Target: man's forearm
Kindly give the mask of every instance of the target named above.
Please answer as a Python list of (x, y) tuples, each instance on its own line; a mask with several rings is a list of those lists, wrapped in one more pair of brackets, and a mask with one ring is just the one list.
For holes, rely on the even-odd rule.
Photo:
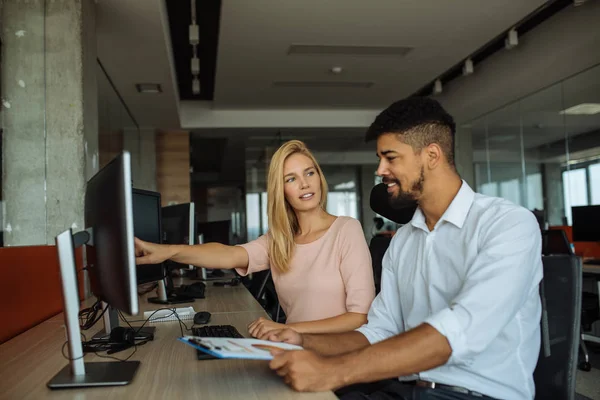
[(303, 334), (303, 347), (314, 351), (322, 355), (330, 356), (343, 354), (361, 349), (367, 346), (370, 344), (364, 335), (356, 331), (347, 332), (334, 334)]
[(340, 368), (339, 372), (344, 379), (344, 386), (356, 383), (363, 383), (409, 375), (432, 369), (446, 363), (451, 355), (452, 350), (446, 338), (430, 325), (422, 324), (416, 328), (394, 337), (338, 357)]

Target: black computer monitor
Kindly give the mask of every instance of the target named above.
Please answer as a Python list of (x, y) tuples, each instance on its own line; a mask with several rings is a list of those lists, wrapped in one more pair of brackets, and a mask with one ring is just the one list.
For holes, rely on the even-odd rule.
[(203, 236), (203, 242), (206, 243), (215, 242), (227, 245), (230, 245), (231, 239), (231, 220), (224, 220), (220, 221), (216, 221), (197, 223), (197, 234)]
[(131, 175), (129, 159), (123, 154), (112, 161), (90, 179), (87, 185), (85, 195), (85, 227), (91, 232), (92, 240), (86, 245), (87, 268), (90, 278), (92, 292), (98, 299), (107, 303), (112, 307), (135, 316), (138, 312), (137, 284), (133, 227)]
[[(168, 206), (162, 208), (162, 219), (163, 243), (168, 244), (183, 244), (192, 245), (196, 243), (195, 238), (195, 223), (196, 223), (194, 202)], [(174, 267), (193, 269), (193, 265), (186, 265), (175, 263), (170, 263)]]
[(572, 219), (573, 241), (580, 242), (596, 242), (600, 241), (600, 205), (594, 205), (592, 206), (584, 206), (572, 207)]
[[(161, 193), (134, 188), (132, 194), (133, 215), (134, 233), (135, 237), (148, 242), (160, 244), (162, 242), (161, 231)], [(153, 282), (162, 280), (165, 276), (164, 265), (162, 263), (148, 265), (138, 266), (136, 270), (138, 284)]]
[(88, 181), (85, 192), (85, 224), (86, 230), (75, 234), (69, 229), (57, 235), (56, 240), (60, 267), (64, 306), (65, 323), (67, 331), (70, 364), (64, 368), (48, 382), (48, 387), (53, 389), (123, 385), (127, 384), (132, 380), (140, 361), (84, 363), (79, 320), (79, 300), (74, 252), (76, 247), (86, 244), (87, 267), (94, 295), (115, 309), (134, 315), (138, 314), (138, 303), (133, 224), (130, 153), (124, 152), (103, 168)]

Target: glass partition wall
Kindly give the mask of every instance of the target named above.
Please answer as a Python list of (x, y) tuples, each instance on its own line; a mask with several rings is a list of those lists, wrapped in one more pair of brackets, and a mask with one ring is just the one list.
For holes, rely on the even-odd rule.
[(472, 131), (475, 179), (477, 191), (486, 194), (505, 198), (536, 212), (545, 226), (571, 225), (571, 206), (600, 204), (600, 65), (504, 106), (462, 126)]

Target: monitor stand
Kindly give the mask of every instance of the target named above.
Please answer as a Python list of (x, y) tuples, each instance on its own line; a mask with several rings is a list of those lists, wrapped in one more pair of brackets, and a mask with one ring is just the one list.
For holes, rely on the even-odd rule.
[(140, 365), (140, 361), (124, 361), (84, 363), (79, 320), (79, 310), (80, 306), (76, 267), (74, 252), (75, 248), (79, 247), (89, 242), (93, 243), (93, 239), (88, 231), (83, 231), (73, 235), (70, 228), (56, 236), (56, 246), (58, 253), (60, 268), (64, 307), (64, 313), (68, 344), (69, 364), (59, 371), (46, 385), (51, 389), (62, 389), (80, 387), (93, 387), (127, 385), (132, 381)]
[[(108, 308), (103, 317), (104, 328), (96, 333), (92, 338), (92, 340), (106, 340), (109, 336), (113, 329), (119, 326), (119, 316), (117, 311), (102, 301), (102, 309), (108, 306)], [(131, 327), (136, 330), (135, 341), (153, 340), (156, 329), (154, 326), (145, 326), (141, 328), (134, 326)]]
[[(195, 301), (195, 298), (181, 294), (176, 293), (170, 272), (170, 270), (167, 266), (167, 271), (166, 278), (163, 280), (158, 281), (158, 286), (157, 291), (158, 297), (148, 298), (148, 302), (156, 304), (161, 304), (166, 305), (177, 304), (190, 303)], [(165, 286), (165, 279), (167, 284)]]

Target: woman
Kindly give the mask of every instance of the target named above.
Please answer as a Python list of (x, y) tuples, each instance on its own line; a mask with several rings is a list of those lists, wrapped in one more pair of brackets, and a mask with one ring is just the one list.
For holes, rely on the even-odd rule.
[[(191, 264), (207, 268), (234, 269), (242, 276), (270, 268), (281, 306), (287, 317), (286, 326), (302, 333), (342, 332), (355, 329), (366, 322), (366, 315), (374, 296), (374, 285), (370, 254), (359, 222), (353, 218), (332, 216), (326, 212), (327, 184), (321, 169), (314, 157), (302, 142), (293, 139), (281, 146), (273, 156), (268, 173), (268, 211), (269, 232), (255, 240), (244, 245), (228, 246), (216, 242), (192, 246), (180, 245), (160, 245), (136, 240), (136, 264), (158, 263), (168, 259), (184, 264)], [(250, 335), (260, 337), (271, 330), (283, 328), (283, 324), (260, 318), (249, 325)]]

